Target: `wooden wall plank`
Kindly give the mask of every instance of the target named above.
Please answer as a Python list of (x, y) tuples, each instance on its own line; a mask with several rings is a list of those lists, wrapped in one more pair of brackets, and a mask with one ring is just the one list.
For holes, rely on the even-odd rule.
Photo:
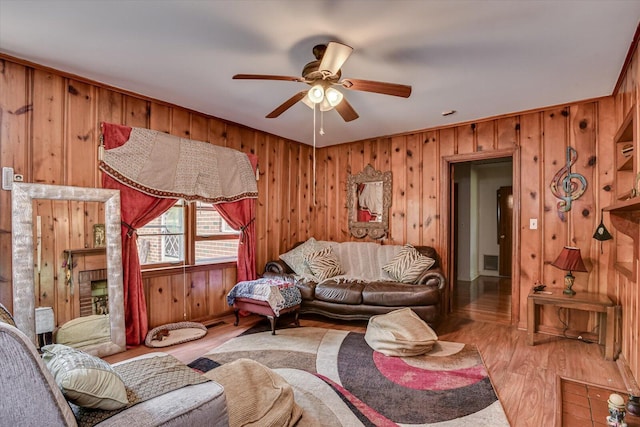
[[(29, 141), (28, 123), (32, 122), (31, 79), (32, 72), (27, 70), (24, 66), (0, 59), (0, 99), (3, 99), (0, 103), (0, 165), (13, 167), (15, 173), (23, 174), (26, 179), (30, 179)], [(0, 191), (0, 254), (11, 254), (11, 193), (7, 191)], [(6, 256), (0, 256), (0, 301), (4, 303), (8, 310), (13, 312), (12, 295), (12, 257)]]
[(421, 240), (422, 244), (436, 247), (441, 253), (439, 237), (439, 206), (438, 202), (439, 196), (439, 191), (440, 171), (439, 173), (440, 162), (433, 161), (440, 158), (438, 150), (439, 146), (437, 138), (438, 133), (435, 130), (422, 134), (421, 164), (422, 186), (421, 207), (422, 205), (421, 224)]
[(37, 70), (34, 72), (33, 93), (33, 113), (31, 150), (32, 156), (32, 171), (31, 182), (35, 182), (61, 185), (65, 185), (64, 166), (65, 162), (64, 143), (64, 101), (65, 97), (64, 78), (50, 73)]
[[(558, 257), (564, 245), (570, 245), (568, 225), (568, 214), (560, 211), (558, 207), (559, 200), (550, 192), (550, 185), (554, 177), (559, 170), (566, 166), (567, 128), (567, 122), (568, 112), (566, 108), (558, 108), (543, 112), (543, 174), (540, 191), (544, 194), (543, 233), (543, 240), (545, 244), (543, 272), (543, 283), (549, 286), (562, 289), (564, 277), (566, 273), (550, 265)], [(543, 307), (540, 324), (561, 328), (561, 324), (556, 313)]]
[(496, 149), (498, 144), (496, 140), (496, 131), (497, 121), (486, 121), (484, 122), (480, 122), (476, 124), (475, 135), (476, 133), (476, 139), (477, 151), (491, 151)]
[(106, 88), (98, 87), (96, 96), (97, 98), (96, 106), (97, 112), (97, 124), (104, 122), (109, 123), (122, 124), (124, 120), (123, 113), (124, 115), (124, 96), (120, 93)]
[(150, 121), (150, 106), (148, 101), (138, 98), (130, 96), (124, 96), (124, 124), (128, 126), (148, 128)]
[(421, 148), (422, 148), (421, 134), (411, 134), (406, 137), (406, 164), (405, 169), (406, 191), (406, 211), (405, 225), (407, 232), (406, 242), (415, 245), (422, 245), (422, 216), (423, 200), (422, 173), (423, 173)]
[(188, 111), (180, 109), (175, 108), (171, 108), (171, 127), (169, 133), (176, 136), (189, 139), (190, 137), (190, 115)]
[(517, 144), (517, 135), (519, 127), (518, 118), (520, 116), (508, 116), (510, 117), (499, 118), (496, 123), (497, 131), (496, 149), (507, 149), (515, 147)]
[(407, 196), (406, 191), (407, 187), (405, 170), (407, 145), (406, 136), (399, 136), (391, 138), (391, 160), (390, 169), (392, 171), (392, 202), (390, 211), (389, 226), (389, 235), (386, 239), (389, 244), (402, 244), (407, 241), (406, 215), (407, 209)]
[(587, 188), (583, 195), (573, 202), (570, 219), (570, 242), (572, 246), (579, 247), (589, 273), (575, 273), (576, 278), (575, 291), (581, 291), (599, 292), (597, 278), (597, 271), (594, 275), (593, 267), (597, 262), (599, 252), (593, 238), (587, 233), (578, 230), (590, 230), (595, 231), (597, 224), (596, 203), (597, 189), (595, 185), (597, 173), (595, 166), (597, 161), (596, 152), (596, 103), (585, 103), (571, 108), (569, 128), (569, 144), (578, 152), (578, 158), (571, 171), (582, 175), (587, 182)]
[(208, 140), (208, 121), (206, 117), (202, 115), (196, 114), (191, 114), (190, 117), (191, 121), (190, 130), (191, 139), (207, 142)]
[(97, 161), (88, 162), (87, 159), (97, 159), (98, 136), (97, 127), (95, 122), (96, 112), (95, 94), (96, 90), (95, 86), (69, 79), (67, 83), (67, 107), (65, 124), (67, 128), (65, 133), (67, 139), (65, 169), (65, 184), (82, 187), (95, 187), (97, 183)]
[(149, 129), (150, 129), (166, 133), (171, 133), (172, 125), (172, 109), (164, 104), (159, 103), (151, 102), (149, 106), (150, 111), (149, 120)]
[(471, 124), (463, 125), (456, 127), (457, 137), (457, 154), (467, 154), (472, 153), (476, 151), (476, 139), (477, 123), (473, 123)]
[[(530, 288), (538, 282), (544, 283), (542, 267), (544, 260), (542, 240), (544, 234), (542, 230), (545, 223), (541, 221), (543, 217), (545, 184), (543, 177), (544, 167), (543, 163), (542, 132), (541, 122), (543, 113), (530, 113), (520, 117), (520, 159), (522, 172), (519, 183), (514, 182), (514, 186), (520, 185), (520, 214), (520, 264), (517, 269), (521, 281), (522, 291), (520, 297), (519, 311), (520, 327), (526, 328), (527, 310), (526, 298)], [(529, 222), (532, 218), (538, 220), (538, 230), (529, 230)]]

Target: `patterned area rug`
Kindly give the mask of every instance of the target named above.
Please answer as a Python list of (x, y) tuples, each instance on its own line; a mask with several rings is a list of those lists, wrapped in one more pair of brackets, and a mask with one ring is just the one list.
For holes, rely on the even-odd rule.
[(496, 395), (477, 349), (473, 346), (441, 341), (426, 355), (411, 357), (388, 357), (372, 350), (366, 343), (361, 333), (309, 327), (281, 329), (274, 337), (269, 331), (243, 335), (233, 339), (191, 363), (190, 367), (204, 372), (239, 358), (253, 359), (273, 369), (294, 387), (296, 402), (305, 409), (303, 417), (298, 426), (409, 426), (509, 426), (505, 413)]

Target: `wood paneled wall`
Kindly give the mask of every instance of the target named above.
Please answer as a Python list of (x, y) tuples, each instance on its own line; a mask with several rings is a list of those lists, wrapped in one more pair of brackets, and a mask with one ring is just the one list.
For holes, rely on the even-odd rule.
[[(311, 237), (310, 224), (314, 213), (309, 194), (311, 186), (311, 147), (162, 102), (122, 91), (0, 54), (0, 166), (9, 166), (27, 182), (99, 188), (101, 179), (97, 158), (100, 131), (99, 123), (103, 121), (158, 130), (182, 137), (200, 140), (258, 155), (260, 173), (257, 218), (257, 264), (260, 271), (267, 261), (288, 249), (294, 242)], [(165, 275), (145, 275), (145, 282), (150, 309), (150, 327), (182, 319), (184, 315), (191, 319), (200, 319), (229, 310), (224, 297), (235, 281), (235, 266), (227, 265), (207, 271), (197, 270)], [(0, 190), (0, 302), (12, 309), (11, 270), (11, 192)], [(47, 280), (54, 282), (47, 289), (57, 289), (65, 281), (58, 252), (67, 249), (67, 241), (83, 247), (69, 230), (69, 235), (59, 238), (56, 244), (51, 243), (51, 258), (47, 260)], [(88, 210), (84, 213), (88, 227), (97, 221)], [(51, 221), (64, 220), (53, 212)]]
[[(11, 166), (29, 182), (98, 187), (100, 180), (96, 157), (100, 121), (105, 121), (149, 128), (258, 154), (260, 174), (257, 222), (257, 267), (260, 272), (266, 261), (277, 257), (294, 243), (311, 237), (340, 241), (352, 240), (347, 227), (346, 185), (348, 173), (358, 173), (369, 163), (381, 171), (392, 170), (393, 182), (390, 233), (382, 244), (413, 244), (432, 245), (442, 254), (444, 267), (449, 266), (449, 231), (448, 186), (451, 164), (485, 157), (512, 156), (514, 162), (515, 262), (514, 319), (518, 327), (526, 328), (526, 298), (531, 286), (538, 280), (552, 287), (562, 287), (563, 272), (550, 265), (565, 244), (580, 247), (590, 273), (576, 273), (576, 291), (606, 292), (623, 305), (623, 311), (636, 310), (635, 318), (626, 316), (622, 350), (637, 376), (639, 360), (630, 348), (638, 343), (637, 286), (625, 285), (611, 269), (612, 244), (605, 241), (602, 254), (592, 235), (599, 220), (600, 209), (613, 202), (613, 159), (612, 140), (625, 108), (635, 102), (637, 89), (635, 72), (616, 97), (610, 97), (407, 134), (389, 136), (318, 149), (314, 204), (313, 153), (309, 146), (174, 106), (6, 57), (0, 57), (0, 166)], [(560, 213), (550, 189), (551, 179), (566, 163), (565, 149), (570, 145), (578, 151), (578, 160), (571, 170), (586, 176), (588, 189), (567, 213)], [(0, 194), (0, 301), (11, 306), (10, 193), (3, 190)], [(217, 274), (230, 278), (229, 273), (198, 272), (194, 275), (147, 278), (147, 298), (154, 298), (154, 293), (176, 293), (170, 300), (182, 301), (175, 289), (199, 289), (198, 283), (210, 283)], [(572, 311), (568, 322), (573, 330), (592, 331), (596, 319), (582, 313)], [(563, 326), (554, 311), (543, 311), (541, 330), (560, 334)], [(185, 304), (159, 299), (158, 319), (163, 320), (161, 313), (183, 310)], [(201, 295), (186, 309), (196, 313), (205, 304), (220, 304)], [(538, 230), (528, 230), (529, 218), (538, 218)], [(221, 283), (219, 299), (227, 285)], [(621, 295), (620, 288), (629, 289), (626, 296)], [(160, 281), (174, 283), (162, 287)]]
[[(576, 291), (606, 292), (610, 245), (604, 244), (604, 253), (600, 254), (600, 245), (591, 237), (599, 221), (600, 208), (611, 203), (613, 186), (611, 141), (615, 132), (613, 98), (602, 99), (415, 133), (333, 146), (319, 150), (318, 171), (318, 215), (314, 236), (320, 239), (344, 241), (353, 240), (348, 231), (346, 199), (346, 178), (348, 173), (358, 173), (368, 163), (381, 170), (391, 170), (393, 175), (390, 233), (383, 244), (433, 245), (442, 256), (445, 269), (449, 264), (449, 189), (450, 167), (457, 162), (507, 156), (512, 156), (514, 164), (514, 207), (515, 217), (514, 254), (514, 319), (520, 328), (526, 328), (526, 298), (535, 281), (562, 288), (564, 272), (551, 266), (565, 244), (580, 247), (590, 273), (576, 273)], [(574, 202), (571, 211), (561, 213), (557, 207), (558, 200), (551, 194), (550, 185), (555, 175), (566, 163), (566, 149), (569, 145), (578, 151), (578, 158), (571, 170), (584, 176), (588, 183), (586, 193)], [(572, 330), (592, 331), (594, 319), (583, 313), (572, 311), (570, 321)], [(562, 325), (554, 311), (543, 312), (541, 330), (556, 333), (562, 332)], [(528, 228), (530, 218), (538, 218), (538, 230)]]

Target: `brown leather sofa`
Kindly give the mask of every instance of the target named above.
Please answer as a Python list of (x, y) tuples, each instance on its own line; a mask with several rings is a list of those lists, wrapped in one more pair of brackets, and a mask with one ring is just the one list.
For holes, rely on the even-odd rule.
[[(385, 280), (368, 282), (327, 279), (318, 283), (307, 277), (296, 276), (296, 283), (301, 292), (302, 298), (300, 313), (312, 313), (345, 320), (366, 320), (373, 315), (384, 314), (400, 308), (409, 307), (428, 323), (435, 326), (441, 317), (440, 306), (442, 294), (446, 281), (440, 266), (440, 258), (436, 250), (429, 246), (415, 246), (419, 252), (435, 260), (433, 266), (422, 273), (414, 283), (409, 284)], [(288, 265), (280, 259), (266, 263), (264, 277), (291, 277), (295, 274)]]

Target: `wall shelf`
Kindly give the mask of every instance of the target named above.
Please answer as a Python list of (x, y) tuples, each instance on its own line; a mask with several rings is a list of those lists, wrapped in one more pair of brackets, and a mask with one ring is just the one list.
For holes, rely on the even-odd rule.
[(636, 140), (634, 121), (636, 110), (635, 105), (629, 111), (615, 135), (614, 140), (616, 153), (615, 158), (615, 197), (617, 202), (603, 209), (609, 212), (612, 225), (618, 232), (615, 239), (615, 259), (614, 266), (615, 270), (632, 282), (636, 282), (639, 258), (638, 247), (640, 240), (640, 199), (637, 195), (638, 192), (636, 178), (637, 150), (635, 150)]

